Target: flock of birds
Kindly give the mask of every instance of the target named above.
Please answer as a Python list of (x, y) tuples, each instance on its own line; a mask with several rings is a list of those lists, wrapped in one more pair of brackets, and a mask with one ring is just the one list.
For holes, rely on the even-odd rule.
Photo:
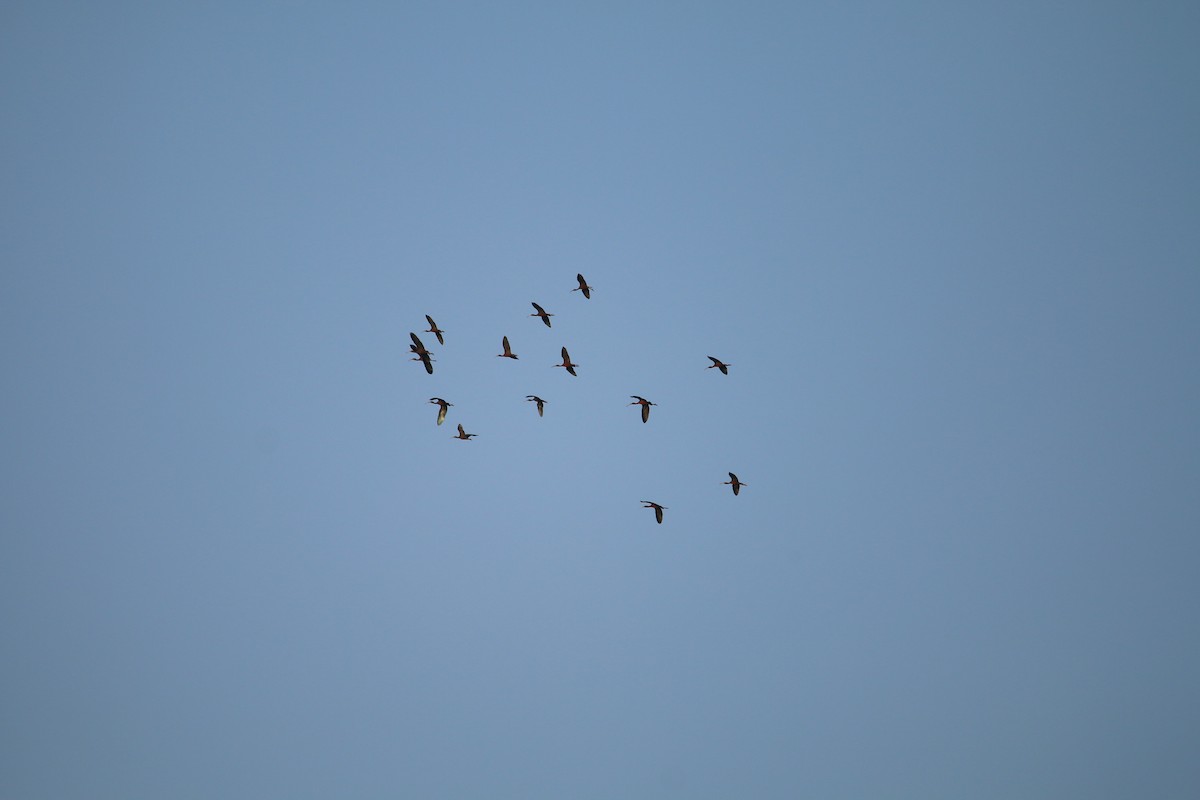
[[(412, 361), (420, 361), (428, 374), (433, 374), (434, 358), (416, 333), (410, 332)], [(431, 397), (428, 403), (438, 405), (436, 422), (439, 426), (444, 422), (449, 409), (453, 404), (440, 397)], [(633, 395), (631, 404), (640, 406), (641, 419), (644, 424), (649, 420), (651, 406), (658, 405), (642, 397)], [(572, 363), (567, 349), (564, 345), (561, 350), (562, 363), (553, 366), (563, 368), (573, 376), (577, 376), (575, 369), (580, 364)], [(423, 332), (432, 333), (437, 339), (439, 344), (444, 345), (444, 332), (428, 313), (425, 317), (430, 327)], [(547, 328), (552, 328), (550, 319), (554, 314), (546, 312), (537, 302), (531, 302), (536, 312), (528, 316), (540, 318)], [(667, 507), (652, 501), (642, 500), (644, 508), (654, 510), (657, 523), (663, 523), (663, 512)], [(585, 299), (590, 299), (592, 288), (580, 273), (576, 275), (578, 286), (570, 291), (580, 291)], [(720, 485), (730, 485), (734, 496), (739, 495), (741, 487), (748, 485), (740, 481), (734, 473), (728, 472), (730, 479)], [(512, 351), (508, 336), (502, 336), (502, 352), (496, 356), (518, 360), (518, 356)], [(731, 365), (711, 356), (707, 356), (712, 363), (707, 369), (716, 368), (726, 376)], [(543, 417), (545, 400), (535, 395), (526, 395), (526, 401), (535, 403), (538, 415)], [(463, 425), (459, 422), (456, 434), (452, 438), (468, 441), (478, 434), (465, 432)]]

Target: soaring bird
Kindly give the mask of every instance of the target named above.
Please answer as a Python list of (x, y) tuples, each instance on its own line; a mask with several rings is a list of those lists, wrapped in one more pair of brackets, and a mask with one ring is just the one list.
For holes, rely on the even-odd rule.
[(451, 438), (455, 438), (465, 440), (469, 440), (473, 437), (477, 436), (477, 434), (470, 434), (465, 432), (461, 423), (458, 423), (458, 434)]
[(709, 355), (708, 357), (713, 363), (708, 368), (718, 368), (722, 374), (728, 375), (728, 368), (732, 364), (725, 363)]
[(657, 405), (639, 396), (631, 396), (634, 400), (634, 402), (628, 405), (641, 405), (641, 415), (643, 424), (647, 422), (650, 412), (650, 406)]
[(444, 331), (439, 329), (431, 316), (425, 314), (425, 317), (429, 323), (430, 327), (426, 331), (435, 334), (440, 344), (444, 344), (444, 340), (443, 335)]
[(439, 405), (439, 411), (437, 417), (437, 424), (441, 425), (446, 417), (448, 409), (452, 404), (441, 398), (437, 397), (431, 397), (429, 403)]
[(430, 352), (426, 348), (416, 334), (409, 332), (413, 342), (410, 346), (410, 351), (417, 356), (409, 360), (417, 361), (418, 360), (422, 362), (428, 374), (433, 374), (432, 360)]
[(527, 401), (536, 403), (538, 416), (543, 416), (544, 406), (545, 401), (541, 398), (535, 395), (526, 396)]
[(427, 351), (422, 353), (418, 353), (416, 358), (409, 359), (413, 361), (420, 361), (423, 363), (424, 367), (428, 374), (433, 374), (432, 358)]
[(409, 361), (419, 361), (425, 365), (425, 372), (433, 374), (433, 360), (428, 353), (417, 353), (415, 359), (409, 359)]
[(554, 314), (547, 313), (540, 305), (533, 301), (531, 304), (535, 309), (537, 313), (528, 315), (540, 317), (547, 327), (552, 327), (549, 317), (554, 316)]
[(739, 481), (738, 477), (733, 473), (729, 471), (730, 481), (722, 482), (722, 485), (731, 485), (733, 493), (736, 497), (739, 493), (741, 486), (749, 485)]
[(572, 376), (578, 376), (573, 367), (580, 366), (571, 362), (568, 353), (567, 349), (564, 345), (561, 351), (563, 360), (563, 364), (553, 365), (556, 367), (564, 367)]
[(663, 511), (666, 507), (650, 501), (643, 500), (639, 502), (645, 503), (644, 508), (653, 508), (655, 512), (656, 520), (658, 524), (662, 524), (663, 518)]
[(505, 335), (502, 340), (502, 344), (504, 352), (501, 354), (497, 354), (497, 357), (504, 357), (516, 360), (518, 356), (514, 354), (511, 350), (508, 338)]
[(581, 273), (576, 275), (579, 286), (570, 291), (582, 291), (584, 297), (590, 300), (590, 292), (593, 287), (589, 286), (586, 282)]

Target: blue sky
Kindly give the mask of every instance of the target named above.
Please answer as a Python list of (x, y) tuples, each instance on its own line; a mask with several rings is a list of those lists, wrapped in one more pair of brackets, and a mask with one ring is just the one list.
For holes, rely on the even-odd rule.
[[(27, 798), (573, 797), (578, 798), (1193, 798), (1200, 790), (1199, 504), (1200, 190), (1199, 11), (1185, 3), (628, 3), (92, 4), (11, 2), (0, 15), (0, 202), (2, 406), (0, 796)], [(408, 359), (408, 338), (430, 313), (447, 333), (432, 376)], [(564, 344), (580, 367), (576, 379), (553, 367)], [(659, 403), (643, 426), (630, 394)], [(596, 287), (591, 301), (571, 292), (579, 271)], [(737, 498), (721, 483), (731, 469), (749, 485)], [(533, 300), (555, 315), (552, 330), (529, 316)], [(456, 404), (439, 428), (430, 395)], [(709, 354), (734, 364), (727, 377), (705, 368)], [(669, 507), (661, 527), (640, 499)], [(506, 334), (520, 360), (496, 359)], [(478, 439), (453, 441), (459, 421)], [(549, 401), (540, 419), (525, 395)]]

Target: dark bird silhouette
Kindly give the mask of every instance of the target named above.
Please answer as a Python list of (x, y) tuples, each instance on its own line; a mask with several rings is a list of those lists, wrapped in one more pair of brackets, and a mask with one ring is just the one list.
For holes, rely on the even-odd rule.
[(418, 338), (414, 334), (410, 334), (416, 343), (411, 345), (409, 350), (417, 356), (409, 360), (422, 362), (428, 374), (433, 374), (432, 358), (430, 353), (424, 347)]
[(722, 482), (722, 485), (731, 485), (733, 493), (735, 496), (739, 494), (740, 488), (748, 484), (739, 481), (738, 477), (733, 473), (729, 471), (730, 481)]
[(634, 400), (634, 402), (628, 405), (641, 405), (641, 415), (643, 424), (647, 422), (650, 412), (650, 406), (657, 405), (639, 396), (631, 396)]
[(465, 432), (461, 423), (457, 425), (458, 431), (457, 435), (451, 437), (464, 440), (469, 440), (473, 437), (477, 436), (477, 434), (470, 434)]
[(540, 305), (533, 301), (531, 304), (535, 309), (537, 313), (529, 315), (539, 317), (540, 317), (547, 327), (552, 327), (549, 317), (554, 316), (554, 314), (547, 313)]
[(434, 333), (440, 344), (444, 345), (444, 340), (443, 335), (444, 331), (439, 329), (431, 316), (425, 314), (425, 317), (429, 323), (430, 327), (426, 332)]
[(504, 352), (501, 354), (497, 354), (497, 357), (504, 357), (516, 360), (518, 356), (514, 354), (511, 350), (508, 338), (504, 335), (502, 342)]
[(584, 297), (590, 300), (590, 294), (592, 287), (587, 284), (581, 273), (576, 275), (579, 286), (570, 291), (582, 291)]
[(732, 364), (725, 363), (709, 355), (708, 358), (714, 363), (706, 368), (718, 368), (722, 374), (728, 375), (728, 368)]
[(545, 401), (541, 398), (535, 395), (526, 396), (527, 401), (534, 402), (536, 403), (537, 412), (539, 416), (543, 416), (543, 409)]
[(444, 422), (449, 407), (453, 405), (445, 400), (437, 397), (431, 397), (429, 403), (439, 405), (439, 411), (437, 417), (437, 424), (440, 425)]
[(650, 501), (643, 500), (639, 502), (645, 503), (644, 508), (653, 508), (655, 512), (656, 520), (658, 524), (662, 524), (663, 518), (663, 511), (666, 507)]
[(580, 365), (571, 362), (568, 353), (567, 349), (564, 345), (561, 351), (563, 360), (563, 364), (553, 365), (556, 367), (564, 367), (572, 376), (578, 376), (574, 369), (574, 368)]
[(409, 360), (420, 361), (422, 362), (427, 373), (432, 375), (433, 373), (432, 359), (427, 351), (420, 355)]

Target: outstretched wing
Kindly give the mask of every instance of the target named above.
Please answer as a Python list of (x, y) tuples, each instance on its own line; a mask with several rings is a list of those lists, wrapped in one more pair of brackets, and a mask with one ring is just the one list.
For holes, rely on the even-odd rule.
[(440, 330), (430, 315), (425, 315), (430, 327), (429, 331), (434, 333), (440, 344), (444, 344), (443, 332)]

